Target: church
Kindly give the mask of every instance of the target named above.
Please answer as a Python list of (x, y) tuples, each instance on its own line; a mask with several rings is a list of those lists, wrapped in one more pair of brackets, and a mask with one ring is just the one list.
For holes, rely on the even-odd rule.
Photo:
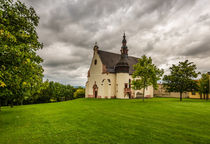
[[(138, 62), (138, 58), (132, 56), (128, 56), (128, 50), (126, 38), (125, 33), (124, 33), (122, 42), (121, 51), (120, 49), (121, 54), (118, 54), (100, 50), (96, 42), (95, 46), (94, 44), (93, 52), (93, 56), (90, 67), (88, 71), (86, 86), (85, 93), (85, 97), (88, 98), (115, 98), (124, 99), (135, 98), (139, 98), (143, 97), (143, 89), (141, 90), (136, 90), (132, 89), (131, 83), (132, 81), (132, 73), (134, 72), (133, 65), (134, 65)], [(146, 89), (145, 90), (145, 94), (144, 96), (148, 98), (153, 97), (153, 87), (151, 86)]]

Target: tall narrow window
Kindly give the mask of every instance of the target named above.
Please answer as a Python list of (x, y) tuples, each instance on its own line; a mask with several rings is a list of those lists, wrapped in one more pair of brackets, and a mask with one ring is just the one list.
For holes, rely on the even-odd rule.
[(126, 82), (125, 84), (125, 88), (128, 88), (128, 84)]
[(94, 64), (96, 65), (97, 64), (97, 60), (95, 58)]

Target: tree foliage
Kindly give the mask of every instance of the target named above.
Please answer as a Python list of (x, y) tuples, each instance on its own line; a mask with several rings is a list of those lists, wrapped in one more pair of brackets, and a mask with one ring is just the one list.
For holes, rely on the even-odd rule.
[(202, 74), (201, 77), (200, 81), (199, 79), (198, 90), (201, 96), (204, 95), (204, 99), (208, 100), (209, 98), (210, 86), (209, 88), (210, 79), (209, 81), (210, 77), (207, 72), (206, 74)]
[(42, 48), (42, 44), (38, 40), (38, 36), (36, 32), (36, 27), (38, 26), (39, 18), (35, 11), (32, 7), (28, 8), (24, 4), (19, 1), (7, 0), (1, 0), (0, 3), (0, 98), (8, 99), (12, 106), (14, 101), (22, 102), (24, 98), (24, 94), (32, 87), (36, 87), (38, 85), (42, 82), (43, 72), (42, 66), (40, 64), (43, 60), (36, 53), (36, 51)]
[(74, 98), (84, 98), (85, 96), (85, 90), (82, 88), (78, 88), (75, 92), (74, 94)]
[(180, 101), (182, 101), (182, 94), (185, 92), (190, 92), (197, 89), (197, 84), (195, 80), (197, 77), (199, 73), (200, 72), (196, 72), (197, 67), (196, 66), (193, 62), (190, 62), (187, 60), (183, 62), (179, 62), (178, 66), (173, 64), (171, 68), (170, 66), (170, 74), (164, 76), (163, 81), (164, 86), (168, 92), (179, 92), (180, 94)]
[(147, 88), (149, 86), (153, 86), (156, 90), (157, 86), (157, 81), (161, 79), (161, 75), (162, 76), (164, 71), (159, 69), (152, 63), (152, 59), (151, 57), (147, 57), (144, 55), (137, 61), (139, 62), (135, 65), (134, 66), (134, 71), (132, 76), (134, 80), (132, 82), (133, 88), (138, 90), (143, 89), (143, 101), (144, 99), (145, 88)]
[(49, 82), (50, 81), (45, 81), (46, 85), (46, 87), (42, 89), (40, 94), (39, 94), (37, 99), (36, 99), (35, 103), (41, 103), (54, 102), (58, 102), (63, 101), (70, 100), (74, 99), (74, 93), (76, 90), (77, 89), (70, 85), (64, 85), (60, 83), (51, 81)]

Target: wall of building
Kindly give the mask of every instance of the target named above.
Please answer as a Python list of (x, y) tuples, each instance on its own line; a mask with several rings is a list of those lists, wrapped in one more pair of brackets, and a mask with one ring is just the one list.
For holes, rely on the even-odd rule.
[(116, 76), (116, 97), (119, 98), (129, 98), (129, 97), (127, 94), (126, 96), (124, 92), (125, 84), (126, 82), (128, 85), (130, 77), (128, 73), (117, 73)]
[[(93, 57), (89, 71), (89, 76), (86, 85), (86, 98), (88, 97), (92, 97), (94, 96), (93, 91), (93, 85), (96, 84), (98, 88), (98, 98), (108, 98), (115, 97), (115, 88), (116, 90), (115, 84), (116, 86), (115, 81), (116, 81), (115, 74), (107, 73), (103, 73), (103, 69), (104, 67), (100, 58), (97, 52), (95, 50)], [(95, 60), (97, 60), (97, 64), (95, 66)]]
[[(156, 90), (154, 90), (154, 97), (168, 97), (179, 98), (180, 97), (180, 93), (176, 92), (167, 92), (163, 86), (162, 84), (158, 84), (158, 89)], [(182, 97), (185, 98), (189, 98), (189, 93), (183, 93)]]
[(189, 98), (193, 98), (200, 99), (200, 94), (197, 92), (193, 93), (191, 92), (187, 93), (189, 94)]

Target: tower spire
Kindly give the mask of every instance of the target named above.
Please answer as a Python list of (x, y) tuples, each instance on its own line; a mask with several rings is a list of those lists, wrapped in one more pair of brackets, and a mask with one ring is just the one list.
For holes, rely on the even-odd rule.
[(121, 51), (121, 56), (126, 57), (128, 56), (128, 49), (126, 43), (127, 45), (127, 42), (125, 33), (124, 31), (123, 37)]
[(93, 49), (94, 51), (98, 51), (99, 48), (97, 43), (96, 41)]
[(123, 37), (121, 49), (121, 57), (117, 64), (115, 66), (115, 72), (118, 73), (129, 73), (128, 57), (128, 49), (126, 43), (127, 45), (126, 36), (124, 32)]

